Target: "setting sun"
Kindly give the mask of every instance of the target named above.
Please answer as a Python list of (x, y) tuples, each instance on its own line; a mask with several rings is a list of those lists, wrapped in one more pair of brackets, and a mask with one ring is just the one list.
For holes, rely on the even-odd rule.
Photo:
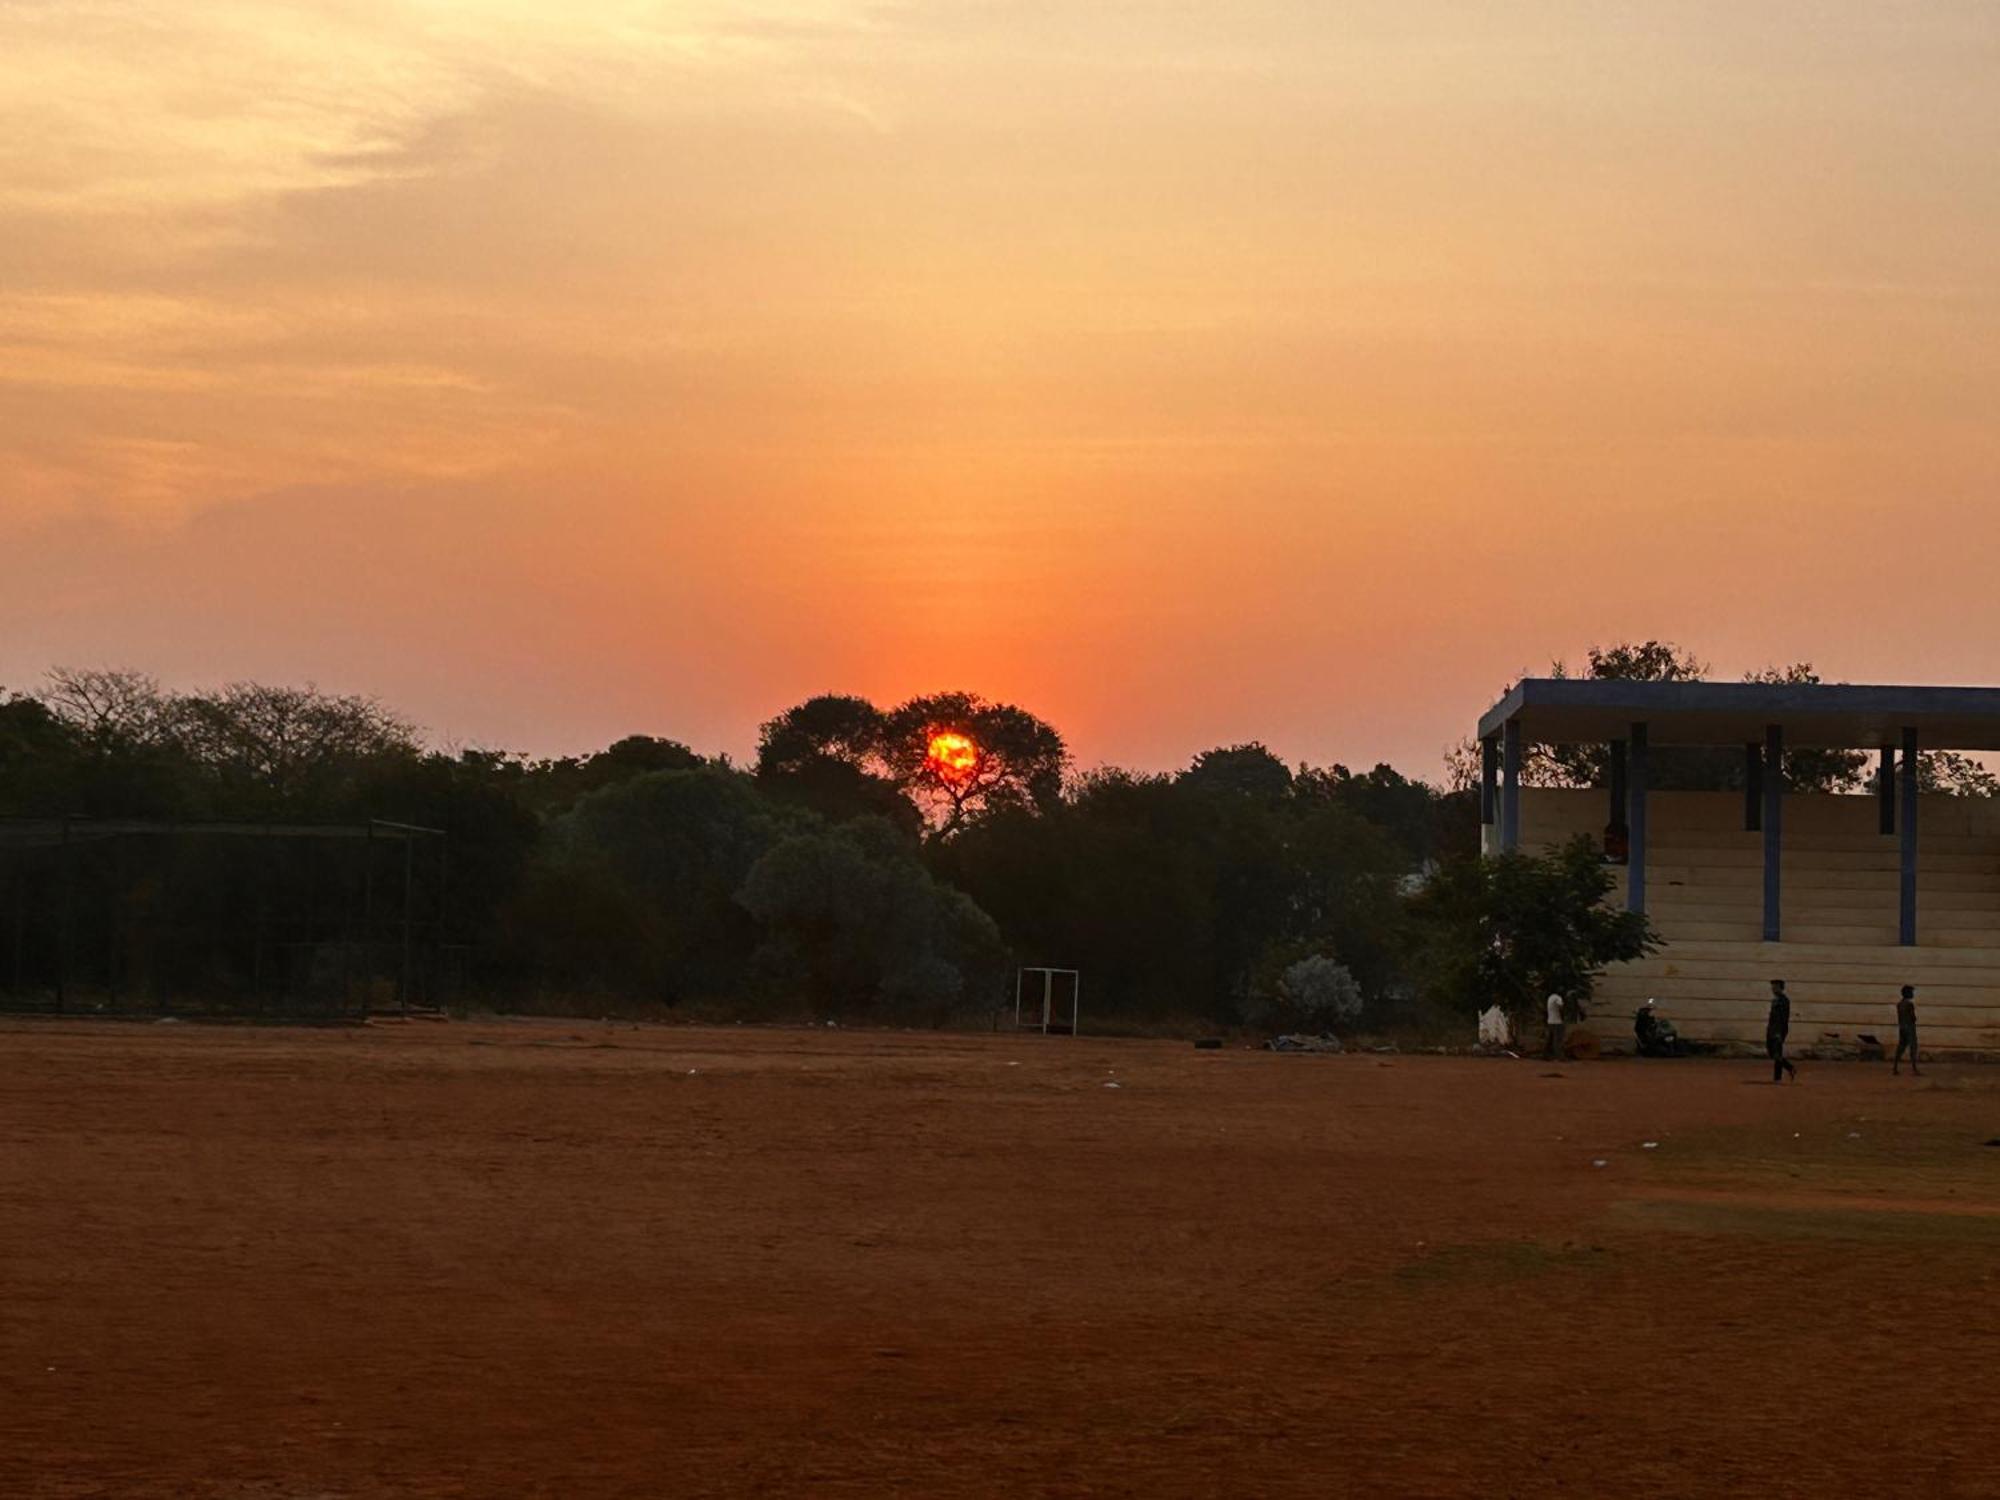
[(969, 780), (976, 770), (980, 753), (977, 745), (969, 736), (953, 731), (934, 731), (929, 738), (926, 757), (926, 765), (941, 781), (957, 783)]

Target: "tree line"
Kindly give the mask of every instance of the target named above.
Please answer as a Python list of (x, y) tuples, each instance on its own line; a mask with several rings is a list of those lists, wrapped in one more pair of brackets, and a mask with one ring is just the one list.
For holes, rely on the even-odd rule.
[[(1601, 966), (1647, 950), (1647, 924), (1599, 906), (1610, 876), (1588, 843), (1546, 856), (1480, 857), (1477, 797), (1460, 756), (1441, 786), (1378, 767), (1289, 765), (1258, 742), (1215, 747), (1170, 774), (1076, 767), (1058, 730), (1025, 708), (955, 691), (883, 706), (849, 694), (816, 696), (771, 717), (747, 766), (667, 738), (631, 735), (590, 754), (547, 758), (427, 746), (411, 723), (371, 699), (248, 683), (186, 694), (127, 671), (56, 671), (32, 691), (0, 693), (0, 815), (325, 823), (387, 818), (447, 832), (451, 878), (444, 927), (466, 954), (466, 997), (502, 1008), (832, 1018), (902, 1024), (990, 1024), (1007, 1003), (1016, 964), (1079, 968), (1091, 1018), (1101, 1024), (1399, 1025), (1502, 1002), (1526, 1010), (1550, 987), (1584, 991)], [(226, 927), (239, 888), (279, 889), (267, 874), (232, 878), (213, 853), (168, 881), (141, 856), (111, 866), (109, 899), (141, 903), (163, 931), (180, 905)], [(1706, 669), (1686, 652), (1654, 642), (1593, 652), (1581, 670), (1597, 676), (1686, 676)], [(1541, 784), (1592, 785), (1603, 775), (1594, 746), (1541, 751), (1532, 772)], [(1663, 783), (1723, 786), (1741, 773), (1740, 756), (1691, 754), (1685, 767), (1663, 754)], [(1788, 769), (1800, 784), (1846, 788), (1866, 777), (1863, 762), (1814, 751)], [(1938, 789), (1980, 793), (1992, 781), (1971, 762), (1934, 769)], [(0, 849), (0, 884), (46, 879), (24, 865), (9, 876)], [(84, 940), (134, 943), (109, 922)]]

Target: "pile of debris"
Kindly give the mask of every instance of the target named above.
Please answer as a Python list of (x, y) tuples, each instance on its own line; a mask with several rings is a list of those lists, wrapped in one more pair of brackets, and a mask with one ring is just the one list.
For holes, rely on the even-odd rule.
[(1284, 1034), (1273, 1038), (1265, 1044), (1267, 1049), (1277, 1052), (1341, 1053), (1345, 1050), (1339, 1038), (1330, 1031), (1316, 1035), (1302, 1034)]

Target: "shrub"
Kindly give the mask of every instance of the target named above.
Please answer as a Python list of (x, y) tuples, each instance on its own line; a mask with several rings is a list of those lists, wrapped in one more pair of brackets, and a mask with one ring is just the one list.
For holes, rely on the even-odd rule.
[(1361, 1015), (1364, 1003), (1361, 988), (1348, 968), (1327, 954), (1310, 953), (1285, 965), (1274, 981), (1257, 986), (1241, 1006), (1245, 1022), (1254, 1027), (1276, 1030), (1329, 1031), (1353, 1024)]

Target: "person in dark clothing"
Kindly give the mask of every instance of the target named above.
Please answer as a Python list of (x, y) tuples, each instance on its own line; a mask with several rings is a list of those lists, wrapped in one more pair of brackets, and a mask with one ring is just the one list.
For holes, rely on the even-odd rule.
[(1784, 1056), (1790, 1018), (1790, 1000), (1783, 980), (1774, 979), (1770, 982), (1772, 994), (1767, 1018), (1766, 1045), (1773, 1067), (1773, 1083), (1781, 1083), (1788, 1073), (1795, 1079), (1797, 1075), (1796, 1067)]
[(1654, 1000), (1648, 998), (1634, 1015), (1634, 1031), (1640, 1056), (1654, 1056), (1659, 1045), (1659, 1029)]
[(1901, 1061), (1907, 1049), (1910, 1058), (1912, 1075), (1919, 1076), (1915, 990), (1913, 986), (1903, 985), (1896, 1008), (1898, 1039), (1892, 1072), (1899, 1075)]
[(1689, 1055), (1690, 1047), (1679, 1035), (1673, 1023), (1659, 1014), (1656, 1001), (1649, 997), (1635, 1014), (1634, 1029), (1639, 1055), (1650, 1058), (1676, 1058)]

